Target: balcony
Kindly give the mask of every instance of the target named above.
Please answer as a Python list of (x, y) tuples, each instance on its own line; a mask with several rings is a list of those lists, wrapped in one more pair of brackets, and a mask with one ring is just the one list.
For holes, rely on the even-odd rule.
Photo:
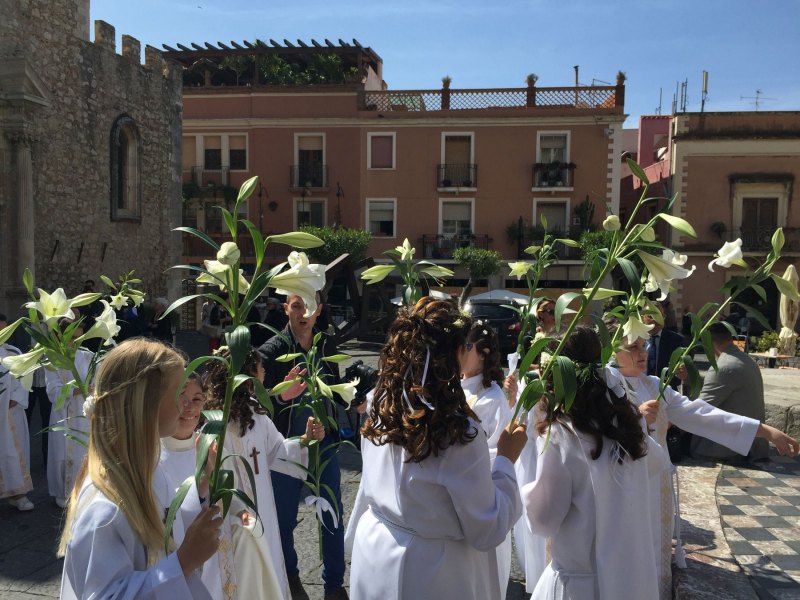
[(441, 164), (437, 165), (437, 188), (441, 189), (460, 188), (477, 189), (477, 164), (454, 164)]
[(290, 170), (290, 187), (298, 189), (303, 188), (328, 188), (328, 166), (323, 164), (314, 163), (312, 164), (291, 165)]
[[(771, 240), (778, 226), (765, 228), (743, 227), (738, 230), (733, 230), (731, 239), (741, 238), (742, 242), (742, 251), (747, 252), (767, 252), (772, 249)], [(800, 229), (793, 227), (783, 227), (785, 242), (783, 252), (795, 252), (800, 251)]]
[(535, 190), (554, 190), (561, 189), (572, 190), (574, 183), (574, 171), (576, 167), (575, 163), (571, 163), (551, 162), (553, 163), (535, 163), (532, 167), (532, 188)]
[(452, 259), (453, 252), (456, 248), (469, 247), (473, 247), (488, 250), (491, 239), (488, 235), (458, 235), (426, 234), (422, 236), (423, 252), (424, 258), (429, 259)]
[(212, 184), (225, 186), (229, 184), (229, 166), (224, 166), (214, 169), (209, 169), (199, 164), (199, 166), (191, 166), (190, 181), (202, 187)]
[(444, 89), (381, 91), (361, 91), (359, 101), (359, 110), (383, 112), (392, 111), (411, 113), (442, 111), (487, 110), (510, 109), (563, 109), (583, 111), (594, 111), (606, 109), (621, 111), (624, 105), (624, 85), (616, 86), (542, 87), (479, 89)]

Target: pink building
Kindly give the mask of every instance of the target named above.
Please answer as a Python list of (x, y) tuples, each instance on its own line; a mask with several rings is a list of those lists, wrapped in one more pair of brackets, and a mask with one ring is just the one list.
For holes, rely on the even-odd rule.
[[(223, 236), (219, 216), (205, 208), (216, 193), (217, 200), (250, 176), (259, 175), (261, 186), (247, 208), (250, 219), (265, 232), (283, 232), (307, 223), (362, 228), (374, 235), (368, 251), (374, 258), (408, 238), (418, 249), (417, 256), (449, 261), (454, 246), (471, 245), (498, 250), (510, 260), (540, 232), (536, 227), (544, 214), (551, 229), (576, 237), (589, 225), (580, 206), (594, 205), (593, 224), (601, 223), (608, 210), (618, 213), (624, 86), (543, 88), (533, 80), (524, 88), (450, 90), (449, 83), (436, 90), (389, 90), (383, 81), (381, 57), (357, 43), (263, 43), (166, 48), (166, 55), (184, 66), (183, 178), (191, 200), (185, 203), (184, 219), (218, 237)], [(580, 254), (565, 254), (565, 262), (548, 275), (554, 284), (581, 283)], [(184, 249), (185, 260), (202, 260), (201, 250), (187, 239)]]

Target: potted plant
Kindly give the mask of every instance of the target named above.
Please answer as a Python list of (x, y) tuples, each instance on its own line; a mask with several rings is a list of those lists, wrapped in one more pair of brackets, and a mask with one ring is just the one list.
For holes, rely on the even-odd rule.
[(711, 223), (710, 228), (711, 232), (718, 236), (721, 240), (723, 236), (726, 231), (726, 226), (723, 222), (718, 221)]

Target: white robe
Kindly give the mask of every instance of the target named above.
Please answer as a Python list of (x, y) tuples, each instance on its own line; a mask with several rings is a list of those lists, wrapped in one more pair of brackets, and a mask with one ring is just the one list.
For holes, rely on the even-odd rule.
[[(660, 446), (667, 452), (666, 434), (670, 422), (686, 431), (700, 435), (746, 456), (749, 451), (759, 426), (758, 420), (723, 411), (701, 400), (690, 400), (670, 387), (666, 388), (653, 435)], [(657, 569), (661, 600), (672, 598), (671, 570), (673, 533), (675, 529), (675, 509), (672, 472), (674, 468), (669, 462), (666, 468), (657, 473), (650, 486), (651, 497), (649, 503), (654, 514), (653, 527), (653, 538), (656, 548)], [(636, 405), (658, 397), (659, 379), (653, 376), (641, 375), (625, 378), (632, 392), (629, 396)]]
[(658, 596), (655, 581), (655, 563), (648, 505), (640, 501), (649, 484), (648, 465), (645, 459), (618, 464), (611, 454), (612, 442), (605, 437), (602, 455), (594, 461), (589, 454), (595, 447), (594, 441), (583, 434), (576, 434), (559, 422), (552, 425), (549, 442), (539, 460), (537, 480), (522, 489), (528, 519), (534, 534), (551, 539), (551, 559), (533, 591), (532, 600), (655, 600)]
[[(522, 515), (513, 528), (517, 557), (525, 575), (526, 593), (532, 593), (548, 561), (546, 538), (532, 532), (526, 511)], [(517, 480), (520, 491), (526, 485), (536, 480), (538, 459), (544, 447), (544, 438), (537, 433), (536, 424), (542, 417), (541, 405), (537, 403), (530, 411), (521, 413), (519, 418), (527, 424), (528, 441), (515, 465)], [(517, 402), (522, 393), (525, 385), (518, 385)]]
[(205, 600), (211, 598), (201, 580), (198, 571), (184, 577), (176, 552), (171, 553), (149, 566), (145, 548), (139, 541), (122, 511), (87, 480), (80, 493), (75, 519), (72, 525), (72, 536), (65, 556), (60, 596), (62, 600), (84, 599), (145, 600)]
[[(461, 384), (469, 404), (480, 420), (487, 437), (490, 457), (493, 462), (497, 454), (497, 443), (501, 433), (511, 420), (513, 414), (508, 404), (505, 392), (496, 382), (492, 382), (488, 388), (483, 386), (483, 375), (479, 374), (471, 377), (462, 379)], [(508, 584), (511, 568), (511, 560), (512, 550), (511, 533), (510, 530), (504, 541), (495, 549), (498, 573), (501, 589), (505, 593)]]
[[(60, 431), (48, 431), (49, 441), (47, 463), (47, 475), (49, 495), (59, 499), (69, 499), (87, 448), (78, 442), (69, 438), (67, 434), (88, 441), (89, 424), (83, 409), (84, 397), (75, 391), (79, 388), (73, 388), (66, 396), (60, 409), (56, 410), (58, 399), (64, 386), (73, 379), (72, 372), (61, 369), (53, 371), (48, 369), (45, 373), (45, 378), (48, 397), (53, 405), (50, 415), (50, 427), (58, 426), (71, 428), (72, 432)], [(76, 353), (75, 364), (80, 375), (85, 378), (93, 357), (92, 353), (82, 349)]]
[[(507, 458), (498, 455), (492, 468), (485, 436), (477, 435), (470, 443), (452, 445), (435, 456), (431, 455), (421, 462), (408, 462), (404, 448), (394, 444), (379, 446), (362, 439), (362, 476), (356, 504), (365, 508), (353, 514), (348, 525), (353, 541), (350, 581), (350, 597), (354, 600), (417, 600), (423, 598), (457, 598), (461, 600), (498, 600), (506, 595), (500, 589), (494, 550), (504, 540), (521, 513), (522, 508), (512, 464)], [(480, 432), (479, 423), (471, 422), (474, 430)]]
[[(4, 368), (0, 366), (0, 498), (7, 498), (25, 494), (33, 489), (30, 473), (30, 445), (28, 425), (25, 409), (28, 405), (28, 394), (17, 379)], [(0, 345), (0, 358), (19, 354), (19, 350), (11, 345)], [(10, 403), (13, 399), (18, 404), (10, 409)]]
[[(281, 544), (270, 470), (280, 472), (304, 480), (308, 474), (292, 462), (308, 466), (308, 452), (297, 439), (284, 439), (267, 415), (253, 414), (254, 428), (246, 430), (244, 437), (239, 435), (239, 422), (229, 423), (225, 441), (225, 455), (239, 455), (247, 460), (254, 473), (256, 498), (260, 522), (251, 529), (263, 555), (270, 557), (284, 598), (291, 598)], [(253, 500), (254, 496), (247, 473), (238, 457), (225, 460), (225, 467), (234, 470), (236, 487), (242, 490)], [(253, 511), (235, 498), (231, 510), (232, 519), (242, 510)], [(253, 459), (253, 449), (258, 452)]]

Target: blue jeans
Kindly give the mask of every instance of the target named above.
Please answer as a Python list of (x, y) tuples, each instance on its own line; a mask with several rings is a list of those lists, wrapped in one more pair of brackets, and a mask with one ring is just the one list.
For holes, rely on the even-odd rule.
[[(345, 570), (344, 547), (344, 517), (340, 486), (341, 477), (336, 448), (330, 447), (337, 440), (329, 433), (321, 443), (320, 463), (332, 456), (321, 477), (321, 483), (327, 485), (333, 490), (339, 510), (338, 527), (334, 529), (333, 520), (328, 512), (323, 512), (322, 539), (322, 551), (323, 561), (322, 576), (325, 594), (331, 593), (343, 586)], [(297, 553), (294, 548), (294, 531), (297, 525), (298, 508), (305, 485), (302, 480), (274, 471), (271, 474), (282, 547), (287, 574), (290, 578), (299, 574)], [(308, 413), (297, 411), (301, 414), (293, 414), (290, 432), (291, 436), (304, 434)], [(323, 487), (322, 497), (331, 501)]]

